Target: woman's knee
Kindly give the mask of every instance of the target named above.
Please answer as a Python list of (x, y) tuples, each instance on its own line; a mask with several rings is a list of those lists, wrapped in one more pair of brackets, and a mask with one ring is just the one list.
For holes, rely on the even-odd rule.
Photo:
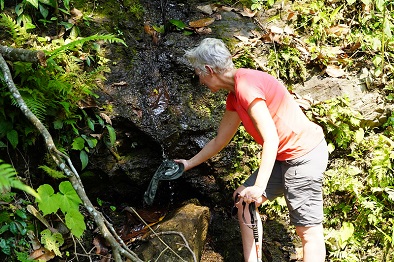
[(296, 226), (296, 231), (298, 235), (302, 240), (307, 242), (310, 241), (315, 241), (323, 237), (324, 239), (323, 227), (321, 224), (319, 225), (309, 227), (301, 226)]

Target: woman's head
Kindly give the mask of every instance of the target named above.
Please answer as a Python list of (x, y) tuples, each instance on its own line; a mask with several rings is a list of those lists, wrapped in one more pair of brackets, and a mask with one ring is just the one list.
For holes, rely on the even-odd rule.
[(203, 74), (208, 74), (208, 73), (205, 67), (206, 65), (210, 67), (217, 73), (223, 73), (234, 68), (234, 65), (232, 61), (232, 57), (229, 51), (223, 41), (219, 39), (211, 38), (204, 38), (201, 42), (197, 47), (190, 50), (186, 51), (185, 56), (194, 68)]

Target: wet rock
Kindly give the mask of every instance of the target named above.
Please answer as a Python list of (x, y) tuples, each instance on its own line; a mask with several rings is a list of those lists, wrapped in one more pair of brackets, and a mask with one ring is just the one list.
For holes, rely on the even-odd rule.
[[(161, 222), (155, 230), (156, 234), (151, 233), (149, 242), (141, 245), (135, 251), (143, 261), (163, 261), (161, 262), (181, 261), (180, 257), (186, 261), (200, 261), (200, 260), (205, 243), (210, 219), (210, 208), (190, 203), (183, 206), (175, 211)], [(163, 241), (167, 244), (165, 245), (161, 242)]]

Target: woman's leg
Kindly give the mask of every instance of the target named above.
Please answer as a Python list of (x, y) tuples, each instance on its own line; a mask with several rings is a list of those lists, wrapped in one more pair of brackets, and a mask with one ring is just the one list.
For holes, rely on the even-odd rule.
[[(250, 223), (251, 219), (249, 209), (249, 205), (246, 203), (245, 208), (242, 204), (243, 200), (241, 199), (236, 203), (235, 203), (238, 209), (238, 220), (240, 227), (241, 234), (243, 247), (244, 261), (247, 262), (257, 262), (257, 252), (259, 252), (259, 256), (261, 259), (261, 247), (263, 231), (261, 219), (257, 209), (261, 204), (267, 200), (263, 195), (261, 199), (256, 203), (256, 222), (258, 227), (259, 239), (259, 244), (260, 244), (258, 249), (256, 249), (255, 241), (253, 233), (253, 229), (251, 227)], [(246, 187), (240, 186), (234, 193), (234, 197)]]
[(302, 241), (303, 251), (303, 262), (324, 262), (326, 253), (323, 230), (323, 227), (320, 223), (320, 225), (309, 227), (300, 226), (296, 226), (296, 232), (300, 237)]

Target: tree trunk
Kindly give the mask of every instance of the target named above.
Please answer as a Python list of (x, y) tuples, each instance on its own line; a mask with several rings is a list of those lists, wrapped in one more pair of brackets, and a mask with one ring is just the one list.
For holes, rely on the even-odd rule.
[(38, 63), (42, 66), (46, 66), (46, 56), (44, 52), (39, 50), (40, 51), (22, 49), (18, 48), (14, 48), (0, 45), (0, 54), (5, 58), (3, 59), (14, 61), (22, 61), (27, 62)]

